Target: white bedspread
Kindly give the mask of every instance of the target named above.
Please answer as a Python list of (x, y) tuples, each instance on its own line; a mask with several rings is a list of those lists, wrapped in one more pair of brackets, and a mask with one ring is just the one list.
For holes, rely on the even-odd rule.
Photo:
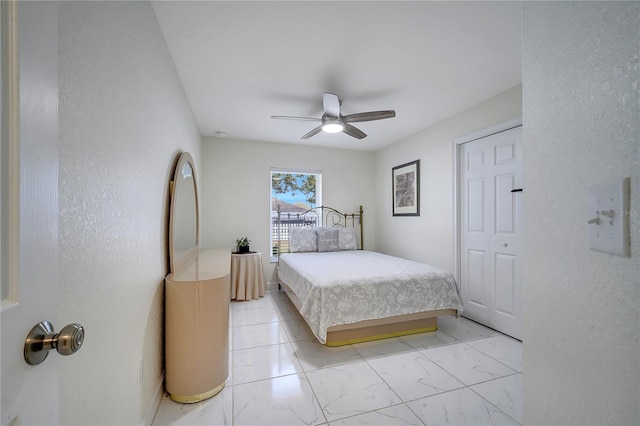
[(327, 328), (331, 326), (412, 313), (444, 309), (462, 309), (462, 304), (455, 281), (451, 273), (434, 266), (374, 252), (357, 250), (353, 251), (298, 253), (287, 253), (280, 256), (278, 276), (296, 295), (302, 303), (300, 312), (320, 342), (326, 343)]

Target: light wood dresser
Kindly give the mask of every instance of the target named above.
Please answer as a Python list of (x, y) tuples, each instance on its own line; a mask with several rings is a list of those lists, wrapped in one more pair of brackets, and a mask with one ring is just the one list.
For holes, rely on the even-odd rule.
[(222, 390), (228, 377), (229, 339), (230, 267), (230, 254), (228, 249), (198, 250), (197, 252), (175, 272), (165, 278), (165, 324), (166, 390), (174, 401), (185, 403), (193, 403), (212, 397)]

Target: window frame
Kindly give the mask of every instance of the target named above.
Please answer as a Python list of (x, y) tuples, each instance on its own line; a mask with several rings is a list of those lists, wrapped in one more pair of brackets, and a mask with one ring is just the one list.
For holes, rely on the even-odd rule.
[[(272, 167), (271, 166), (269, 176), (269, 186), (270, 194), (269, 198), (270, 208), (270, 226), (269, 233), (270, 255), (270, 262), (274, 263), (278, 261), (278, 257), (276, 249), (276, 235), (278, 231), (275, 227), (277, 227), (277, 204), (273, 200), (278, 200), (277, 196), (274, 197), (273, 182), (273, 177), (274, 173), (281, 173), (295, 175), (315, 175), (316, 179), (315, 198), (315, 203), (311, 203), (311, 207), (307, 208), (312, 209), (322, 205), (322, 170), (273, 167)], [(283, 236), (279, 236), (281, 242)]]

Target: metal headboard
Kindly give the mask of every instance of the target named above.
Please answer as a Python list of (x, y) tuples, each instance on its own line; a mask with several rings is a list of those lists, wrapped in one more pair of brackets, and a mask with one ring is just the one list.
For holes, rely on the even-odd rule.
[(364, 246), (363, 231), (363, 207), (359, 206), (359, 213), (343, 213), (331, 207), (325, 206), (319, 206), (302, 212), (294, 213), (282, 213), (280, 204), (278, 202), (277, 209), (277, 227), (278, 231), (277, 252), (279, 258), (281, 253), (280, 240), (282, 223), (295, 223), (299, 226), (315, 226), (336, 227), (348, 227), (359, 228), (360, 243), (358, 249), (362, 250)]

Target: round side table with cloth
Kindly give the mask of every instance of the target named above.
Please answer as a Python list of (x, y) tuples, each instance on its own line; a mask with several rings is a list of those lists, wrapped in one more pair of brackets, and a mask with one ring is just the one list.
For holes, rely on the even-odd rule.
[(265, 279), (263, 269), (261, 252), (251, 252), (241, 254), (234, 252), (231, 255), (231, 269), (230, 273), (231, 289), (231, 299), (240, 300), (244, 300), (257, 299), (265, 295)]

